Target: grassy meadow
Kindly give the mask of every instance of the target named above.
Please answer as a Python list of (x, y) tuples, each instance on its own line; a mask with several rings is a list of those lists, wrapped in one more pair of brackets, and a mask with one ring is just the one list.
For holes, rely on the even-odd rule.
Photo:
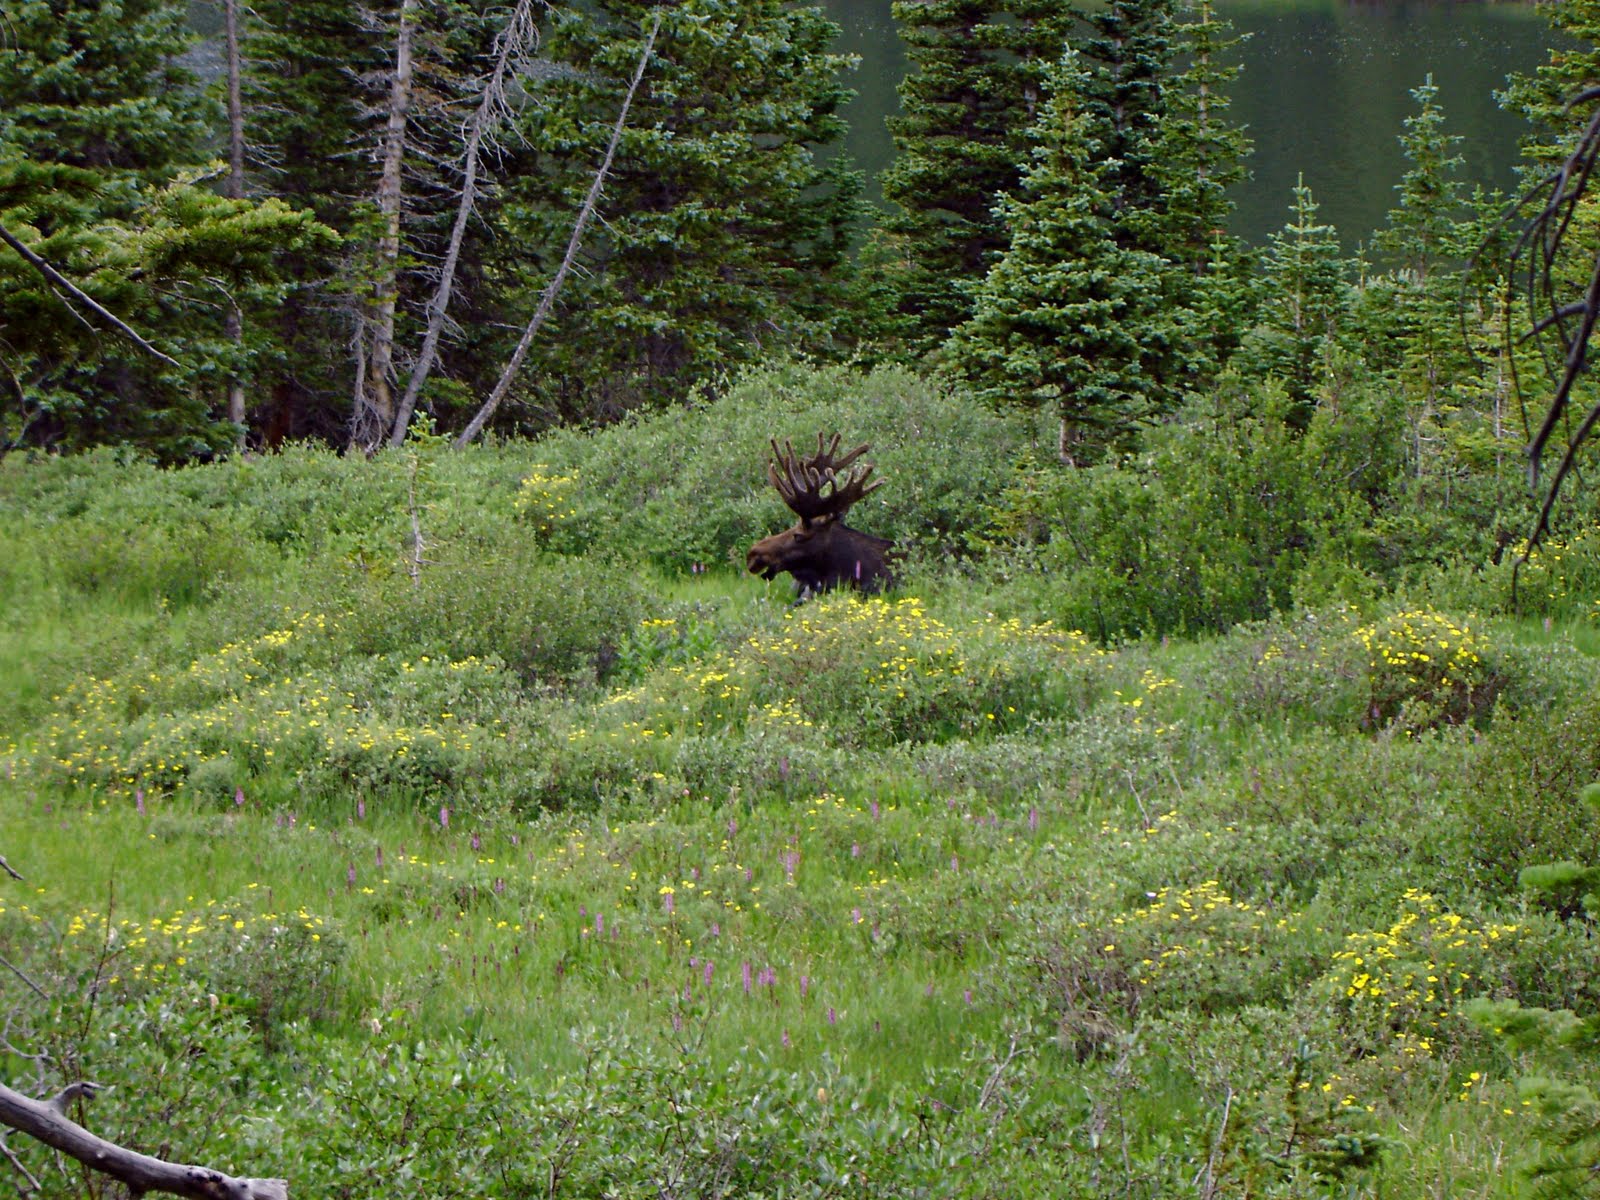
[[(1484, 1000), (1595, 1012), (1600, 962), (1580, 888), (1528, 889), (1525, 867), (1600, 863), (1600, 815), (1577, 796), (1600, 776), (1600, 558), (1591, 538), (1556, 539), (1518, 578), (1453, 526), (1395, 509), (1371, 540), (1316, 480), (1341, 432), (1312, 430), (1315, 456), (1263, 438), (1268, 468), (1174, 439), (1167, 493), (1107, 471), (1053, 483), (1048, 436), (902, 372), (788, 367), (745, 379), (721, 399), (602, 432), (450, 452), (426, 436), (370, 463), (307, 448), (170, 471), (102, 454), (0, 465), (0, 852), (22, 876), (0, 891), (10, 1076), (49, 1091), (76, 1077), (116, 1085), (77, 1115), (99, 1133), (175, 1159), (290, 1180), (293, 1196), (1519, 1196), (1581, 1176), (1529, 1174), (1565, 1112), (1528, 1079), (1593, 1080), (1593, 1053), (1506, 1042)], [(882, 598), (831, 595), (805, 604), (739, 571), (748, 542), (788, 522), (760, 470), (768, 435), (870, 437), (887, 484), (851, 520), (904, 547), (903, 580)], [(1270, 470), (1303, 511), (1199, 503), (1239, 470)], [(49, 1196), (116, 1194), (13, 1138)]]

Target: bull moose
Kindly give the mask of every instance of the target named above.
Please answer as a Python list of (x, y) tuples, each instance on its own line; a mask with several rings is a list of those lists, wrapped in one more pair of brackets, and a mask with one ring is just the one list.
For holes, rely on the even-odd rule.
[(793, 527), (756, 542), (747, 553), (748, 570), (769, 580), (786, 571), (796, 580), (801, 598), (842, 585), (873, 593), (892, 583), (889, 558), (894, 543), (845, 526), (842, 519), (850, 507), (882, 484), (882, 479), (868, 482), (875, 468), (872, 464), (853, 465), (871, 446), (865, 443), (839, 457), (840, 434), (835, 433), (829, 443), (819, 431), (817, 453), (798, 458), (787, 438), (781, 452), (775, 439), (771, 440), (772, 458), (767, 465), (768, 479), (799, 520)]

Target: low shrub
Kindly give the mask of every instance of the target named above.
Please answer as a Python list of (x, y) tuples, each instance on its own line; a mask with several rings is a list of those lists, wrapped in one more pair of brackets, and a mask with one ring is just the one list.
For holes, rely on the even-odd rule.
[(1463, 622), (1430, 610), (1406, 610), (1358, 628), (1353, 634), (1367, 653), (1368, 700), (1366, 718), (1372, 728), (1396, 724), (1409, 731), (1468, 722), (1487, 713), (1501, 686), (1501, 679), (1488, 660), (1492, 652), (1487, 638)]
[(896, 541), (901, 551), (935, 555), (963, 551), (979, 505), (1003, 486), (1013, 459), (1033, 434), (1026, 422), (986, 411), (958, 391), (891, 366), (872, 371), (793, 364), (748, 373), (709, 403), (647, 414), (599, 431), (556, 431), (534, 446), (538, 465), (524, 468), (535, 506), (559, 514), (548, 534), (550, 546), (565, 553), (585, 553), (595, 544), (674, 573), (729, 564), (740, 570), (749, 544), (794, 522), (763, 473), (771, 438), (790, 439), (803, 448), (821, 431), (837, 431), (852, 442), (870, 440), (879, 476), (889, 482), (855, 508), (851, 524)]
[(1474, 996), (1500, 997), (1511, 991), (1510, 946), (1522, 935), (1519, 924), (1479, 921), (1445, 909), (1433, 895), (1412, 888), (1402, 897), (1396, 919), (1387, 928), (1350, 933), (1318, 986), (1340, 1015), (1342, 1033), (1354, 1053), (1381, 1053), (1418, 1058), (1452, 1051), (1471, 1032), (1463, 1008)]
[(1590, 691), (1557, 715), (1537, 710), (1497, 718), (1493, 751), (1474, 756), (1450, 829), (1453, 833), (1453, 855), (1465, 864), (1473, 882), (1493, 894), (1510, 895), (1520, 891), (1517, 878), (1522, 868), (1561, 860), (1600, 863), (1600, 814), (1579, 799), (1579, 790), (1600, 776), (1600, 693)]

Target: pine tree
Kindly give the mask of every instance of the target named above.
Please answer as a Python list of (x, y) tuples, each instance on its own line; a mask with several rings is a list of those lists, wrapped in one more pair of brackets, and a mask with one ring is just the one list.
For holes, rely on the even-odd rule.
[[(1431, 76), (1411, 93), (1420, 110), (1405, 120), (1400, 140), (1409, 165), (1397, 189), (1398, 202), (1372, 241), (1387, 271), (1365, 282), (1355, 316), (1370, 364), (1388, 373), (1404, 403), (1410, 430), (1408, 464), (1413, 477), (1438, 480), (1443, 492), (1462, 464), (1457, 452), (1464, 436), (1481, 453), (1485, 429), (1494, 429), (1494, 410), (1503, 402), (1477, 354), (1486, 341), (1492, 347), (1501, 315), (1497, 302), (1505, 284), (1480, 267), (1469, 272), (1469, 260), (1491, 261), (1482, 248), (1504, 209), (1503, 198), (1476, 196), (1470, 203), (1456, 174), (1463, 160), (1455, 151), (1462, 139), (1445, 131), (1445, 119)], [(1457, 488), (1457, 503), (1467, 500)]]
[(1551, 51), (1548, 61), (1529, 74), (1512, 76), (1499, 98), (1503, 107), (1522, 113), (1534, 127), (1523, 145), (1524, 155), (1536, 176), (1551, 168), (1567, 154), (1573, 137), (1582, 130), (1592, 116), (1592, 108), (1570, 105), (1574, 96), (1600, 85), (1600, 0), (1555, 0), (1540, 7), (1547, 21), (1566, 43)]
[(1237, 359), (1246, 373), (1282, 381), (1292, 404), (1290, 423), (1300, 429), (1306, 428), (1332, 371), (1334, 356), (1349, 317), (1350, 297), (1347, 266), (1335, 227), (1318, 221), (1318, 206), (1309, 187), (1301, 180), (1294, 189), (1290, 222), (1269, 240), (1261, 286), (1262, 300), (1254, 328), (1246, 335)]
[(1106, 150), (1098, 132), (1106, 128), (1083, 103), (1091, 83), (1077, 56), (1069, 53), (1047, 76), (1049, 97), (1034, 131), (1036, 148), (1019, 197), (1001, 202), (1011, 239), (1008, 250), (977, 291), (973, 315), (952, 337), (947, 347), (955, 364), (974, 380), (980, 396), (993, 404), (1053, 408), (1060, 417), (1062, 459), (1081, 464), (1127, 439), (1135, 426), (1165, 404), (1162, 373), (1173, 352), (1165, 280), (1172, 275), (1171, 264), (1157, 253), (1117, 237), (1118, 197), (1105, 183)]
[(661, 28), (605, 187), (602, 211), (583, 244), (582, 275), (568, 280), (552, 330), (530, 353), (526, 396), (541, 418), (611, 419), (639, 407), (675, 400), (741, 362), (778, 348), (824, 350), (851, 337), (852, 316), (844, 305), (848, 240), (858, 208), (859, 177), (838, 159), (821, 158), (845, 131), (839, 109), (849, 94), (838, 79), (845, 60), (828, 49), (838, 30), (818, 9), (774, 0), (691, 0), (663, 7), (636, 0), (601, 0), (592, 6), (560, 8), (543, 48), (561, 67), (533, 89), (521, 129), (532, 151), (516, 164), (516, 182), (508, 184), (505, 245), (519, 257), (503, 264), (503, 279), (522, 297), (537, 294), (553, 274), (611, 131), (649, 26), (659, 11)]
[(1235, 207), (1228, 190), (1243, 178), (1251, 143), (1242, 129), (1227, 120), (1231, 101), (1228, 89), (1242, 69), (1231, 58), (1243, 41), (1227, 21), (1217, 16), (1209, 0), (1199, 0), (1186, 19), (1175, 26), (1172, 39), (1178, 60), (1188, 65), (1174, 75), (1164, 90), (1166, 116), (1160, 123), (1157, 152), (1152, 167), (1164, 199), (1167, 253), (1200, 276), (1218, 259), (1242, 257), (1227, 229)]
[(897, 155), (882, 177), (883, 194), (895, 207), (882, 223), (887, 237), (881, 252), (894, 277), (889, 282), (894, 312), (886, 332), (918, 354), (937, 346), (971, 311), (971, 290), (1007, 246), (1007, 231), (995, 208), (1000, 199), (1016, 194), (1027, 155), (1023, 134), (1038, 112), (1036, 89), (1031, 85), (1020, 35), (1028, 29), (1005, 0), (898, 0), (891, 8), (906, 48), (910, 70), (900, 86), (901, 114), (887, 119)]
[(188, 44), (183, 5), (167, 0), (129, 0), (117, 4), (80, 0), (74, 3), (28, 3), (8, 10), (6, 37), (0, 41), (0, 222), (37, 255), (80, 284), (93, 299), (165, 348), (174, 362), (163, 362), (97, 326), (18, 255), (0, 250), (0, 349), (9, 386), (0, 389), (7, 442), (71, 447), (129, 441), (171, 458), (222, 449), (235, 442), (236, 428), (225, 420), (226, 378), (270, 349), (226, 336), (230, 315), (276, 303), (282, 253), (315, 241), (324, 231), (282, 207), (223, 199), (205, 186), (208, 128), (215, 112), (192, 76), (174, 64)]

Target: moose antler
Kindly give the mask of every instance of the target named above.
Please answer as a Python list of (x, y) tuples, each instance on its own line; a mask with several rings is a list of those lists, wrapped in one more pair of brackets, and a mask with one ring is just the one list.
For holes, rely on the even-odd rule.
[(787, 438), (781, 453), (775, 439), (771, 440), (773, 460), (768, 463), (767, 476), (788, 507), (804, 521), (830, 516), (841, 517), (854, 504), (882, 484), (883, 479), (867, 483), (875, 468), (871, 463), (852, 468), (852, 464), (871, 447), (866, 442), (836, 459), (842, 435), (836, 432), (829, 443), (819, 431), (817, 453), (798, 458)]

